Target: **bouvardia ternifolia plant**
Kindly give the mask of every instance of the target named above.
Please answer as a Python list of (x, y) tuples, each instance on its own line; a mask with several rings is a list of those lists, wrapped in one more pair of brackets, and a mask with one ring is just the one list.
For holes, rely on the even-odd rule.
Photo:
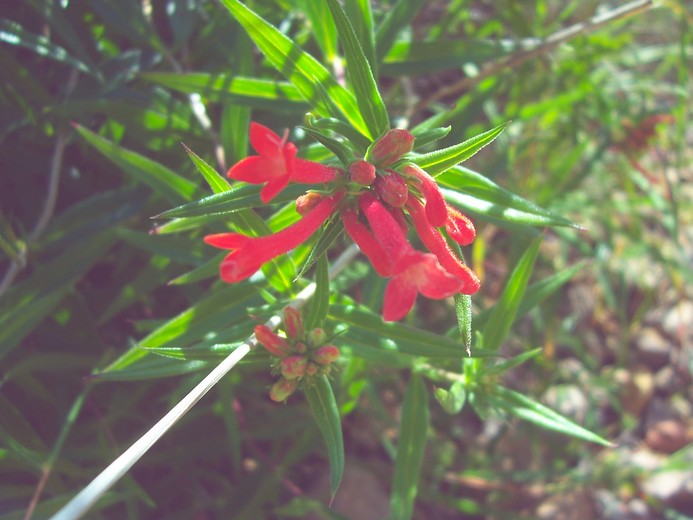
[[(581, 439), (608, 445), (607, 441), (529, 398), (500, 384), (501, 374), (539, 354), (539, 348), (499, 362), (495, 355), (516, 317), (564, 284), (580, 267), (568, 269), (530, 287), (529, 281), (542, 237), (533, 240), (512, 270), (497, 304), (484, 312), (473, 338), (471, 324), (471, 297), (480, 287), (480, 279), (465, 261), (461, 249), (475, 240), (475, 227), (465, 212), (504, 226), (576, 226), (503, 189), (480, 174), (458, 165), (498, 137), (505, 123), (454, 146), (431, 151), (431, 146), (450, 132), (443, 112), (409, 130), (393, 128), (377, 86), (378, 65), (394, 39), (386, 32), (375, 35), (368, 1), (346, 1), (349, 19), (337, 0), (326, 0), (320, 8), (333, 23), (344, 53), (347, 79), (334, 77), (320, 62), (238, 0), (221, 1), (268, 60), (289, 81), (276, 90), (302, 96), (311, 109), (300, 130), (315, 142), (300, 155), (287, 130), (247, 121), (248, 139), (255, 153), (236, 162), (227, 172), (231, 185), (193, 152), (188, 154), (216, 194), (162, 213), (178, 226), (195, 226), (227, 217), (236, 230), (205, 235), (206, 244), (227, 251), (218, 269), (222, 282), (257, 291), (272, 309), (284, 309), (282, 331), (275, 330), (281, 319), (262, 326), (249, 319), (240, 328), (254, 334), (246, 344), (263, 346), (270, 356), (269, 366), (277, 378), (268, 393), (273, 401), (283, 402), (299, 389), (304, 392), (325, 441), (332, 474), (331, 493), (336, 493), (345, 466), (340, 407), (333, 388), (340, 365), (361, 356), (368, 361), (407, 367), (412, 371), (404, 399), (391, 498), (393, 518), (411, 517), (425, 445), (429, 412), (428, 381), (436, 384), (434, 396), (447, 413), (458, 413), (467, 402), (482, 416), (491, 413), (512, 415)], [(373, 309), (332, 288), (327, 253), (344, 247), (344, 236), (355, 243), (378, 275), (386, 280), (381, 308)], [(453, 297), (459, 336), (435, 334), (404, 323), (418, 296), (440, 300)], [(309, 303), (296, 297), (307, 289), (307, 272), (315, 273)], [(208, 265), (184, 278), (191, 282), (206, 276)], [(86, 130), (80, 130), (86, 139), (97, 142)]]

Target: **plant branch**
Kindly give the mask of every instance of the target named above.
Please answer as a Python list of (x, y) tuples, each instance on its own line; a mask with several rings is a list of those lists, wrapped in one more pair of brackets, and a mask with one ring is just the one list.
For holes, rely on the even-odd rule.
[(591, 32), (607, 25), (617, 20), (641, 13), (655, 6), (654, 0), (635, 0), (620, 7), (555, 32), (530, 48), (520, 50), (494, 62), (485, 67), (476, 76), (463, 78), (455, 83), (439, 90), (430, 96), (420, 101), (415, 108), (415, 113), (426, 108), (432, 103), (448, 96), (458, 95), (487, 78), (494, 75), (507, 68), (514, 68), (529, 60), (547, 53), (564, 43), (580, 35)]
[[(173, 426), (239, 362), (258, 344), (254, 333), (216, 367), (176, 405), (146, 433), (96, 477), (79, 493), (51, 518), (51, 520), (73, 520), (79, 518), (87, 512), (105, 492), (109, 489)], [(353, 244), (335, 261), (328, 274), (331, 280), (348, 265), (358, 253), (358, 248)], [(299, 309), (314, 296), (317, 284), (311, 283), (295, 297), (289, 306)], [(276, 329), (282, 320), (281, 315), (275, 315), (265, 323), (272, 330)]]

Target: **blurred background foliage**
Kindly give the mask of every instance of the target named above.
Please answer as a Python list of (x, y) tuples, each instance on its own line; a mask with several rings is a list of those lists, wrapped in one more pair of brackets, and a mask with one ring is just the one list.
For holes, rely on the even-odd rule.
[[(619, 8), (619, 2), (534, 0), (401, 2), (413, 18), (388, 17), (398, 2), (372, 1), (375, 26), (395, 18), (394, 45), (383, 57), (379, 81), (393, 121), (413, 127), (435, 114), (453, 129), (443, 144), (453, 144), (511, 119), (504, 135), (466, 164), (511, 191), (582, 226), (546, 230), (533, 281), (577, 265), (571, 281), (517, 321), (501, 352), (509, 357), (540, 347), (543, 353), (502, 376), (504, 384), (537, 398), (618, 445), (605, 449), (466, 407), (451, 416), (433, 405), (415, 518), (689, 518), (693, 513), (691, 458), (693, 339), (693, 226), (690, 109), (693, 10), (675, 0), (590, 30), (579, 29), (557, 45), (544, 44), (562, 31)], [(226, 351), (249, 335), (248, 315), (262, 320), (278, 310), (270, 295), (243, 287), (214, 284), (217, 260), (200, 239), (206, 221), (165, 224), (152, 216), (210, 193), (180, 142), (221, 172), (247, 153), (247, 124), (251, 117), (277, 131), (301, 124), (308, 107), (264, 60), (221, 4), (208, 0), (27, 0), (0, 5), (0, 61), (2, 65), (0, 128), (0, 355), (2, 359), (0, 406), (0, 518), (44, 517), (56, 510), (175, 403)], [(376, 365), (352, 356), (339, 375), (348, 467), (333, 512), (324, 504), (329, 478), (319, 434), (300, 398), (280, 407), (268, 401), (267, 358), (257, 352), (187, 415), (100, 504), (93, 517), (116, 518), (383, 518), (388, 512), (393, 451), (407, 376), (394, 368), (399, 358), (381, 354)], [(537, 230), (472, 213), (480, 234), (469, 255), (484, 284), (474, 303), (476, 315), (496, 302), (510, 272)], [(249, 6), (339, 73), (338, 48), (310, 14), (311, 0), (254, 0)], [(337, 287), (370, 304), (377, 302), (383, 286), (374, 276), (359, 286), (367, 270), (358, 260), (337, 280)], [(454, 326), (454, 311), (439, 302), (421, 301), (408, 324), (444, 334)], [(281, 228), (294, 217), (287, 210), (271, 217), (270, 228)], [(170, 349), (167, 357), (149, 355), (133, 346)], [(306, 150), (311, 140), (296, 132), (291, 137)]]

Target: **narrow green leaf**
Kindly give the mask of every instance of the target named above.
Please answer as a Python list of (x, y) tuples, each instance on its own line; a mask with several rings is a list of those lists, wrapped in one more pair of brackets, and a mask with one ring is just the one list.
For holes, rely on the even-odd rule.
[(350, 20), (354, 29), (357, 39), (360, 43), (364, 54), (371, 68), (373, 74), (377, 83), (378, 77), (378, 62), (375, 51), (375, 34), (373, 22), (373, 17), (369, 0), (346, 0), (344, 3), (344, 9), (348, 20)]
[(71, 289), (74, 283), (84, 275), (115, 241), (115, 235), (107, 231), (80, 242), (73, 242), (71, 247), (44, 264), (30, 277), (12, 287), (0, 300), (0, 359), (9, 352), (47, 316)]
[(70, 21), (65, 13), (65, 8), (58, 3), (48, 2), (43, 2), (40, 0), (29, 0), (27, 3), (44, 18), (56, 35), (65, 42), (73, 53), (82, 63), (86, 64), (89, 68), (93, 68), (93, 63), (85, 46), (82, 37), (74, 29)]
[(305, 121), (306, 126), (316, 129), (332, 131), (346, 138), (349, 144), (356, 148), (361, 155), (365, 155), (367, 149), (370, 145), (371, 141), (365, 137), (347, 123), (333, 118), (319, 118), (311, 117), (311, 114), (307, 114)]
[[(233, 212), (243, 209), (258, 207), (262, 205), (259, 196), (262, 185), (236, 184), (230, 190), (205, 197), (201, 199), (166, 211), (156, 216), (156, 218), (175, 218), (192, 217)], [(290, 185), (274, 198), (272, 202), (280, 204), (292, 201), (305, 192), (305, 186), (297, 185)]]
[(308, 102), (324, 117), (330, 116), (340, 119), (345, 118), (364, 135), (369, 136), (368, 128), (364, 123), (353, 95), (338, 83), (321, 64), (310, 55), (306, 53), (291, 40), (247, 7), (237, 0), (222, 0), (223, 3), (240, 24), (245, 28), (249, 35), (275, 68), (294, 84)]
[(228, 191), (232, 189), (228, 181), (213, 168), (190, 149), (182, 142), (182, 145), (192, 161), (203, 176), (214, 193), (220, 193)]
[(166, 345), (186, 346), (206, 335), (210, 339), (209, 334), (234, 325), (234, 320), (245, 320), (247, 316), (247, 306), (252, 304), (253, 298), (257, 298), (257, 291), (250, 283), (242, 282), (237, 284), (229, 285), (217, 288), (206, 297), (200, 300), (178, 315), (168, 320), (140, 341), (138, 347), (131, 348), (99, 373), (115, 372), (126, 369), (149, 354), (146, 349), (160, 347)]
[(76, 125), (76, 129), (85, 140), (110, 160), (121, 168), (135, 179), (148, 185), (161, 195), (173, 203), (178, 203), (191, 200), (198, 189), (194, 183), (180, 176), (168, 168), (135, 152), (128, 150), (113, 142), (108, 140), (81, 126)]
[(500, 42), (465, 38), (461, 40), (439, 39), (428, 41), (399, 41), (394, 44), (381, 65), (382, 76), (418, 75), (449, 69), (458, 69), (464, 65), (470, 63), (482, 64), (505, 55), (512, 51), (511, 47)]
[(219, 276), (219, 266), (221, 262), (228, 253), (226, 252), (221, 252), (194, 269), (176, 277), (167, 284), (172, 285), (183, 285), (197, 282)]
[(39, 55), (64, 63), (88, 74), (92, 73), (91, 69), (83, 62), (73, 57), (63, 48), (50, 42), (46, 37), (37, 35), (25, 30), (21, 25), (13, 21), (2, 18), (0, 21), (0, 40), (11, 45), (15, 45), (27, 48)]
[(356, 159), (356, 156), (346, 143), (327, 136), (323, 133), (312, 128), (304, 126), (299, 127), (304, 130), (308, 135), (320, 143), (334, 154), (345, 167)]
[(562, 226), (580, 228), (577, 224), (565, 218), (555, 215), (525, 199), (506, 190), (480, 174), (461, 166), (455, 166), (439, 176), (436, 180), (442, 188), (443, 193), (446, 199), (466, 210), (499, 222), (517, 223), (535, 226)]
[(424, 4), (424, 0), (399, 0), (395, 6), (389, 11), (385, 19), (378, 29), (376, 35), (376, 55), (379, 63), (383, 61), (384, 57), (388, 54), (400, 31), (409, 25)]
[(326, 376), (322, 376), (315, 379), (315, 384), (304, 389), (305, 394), (311, 408), (313, 415), (325, 441), (331, 470), (330, 488), (332, 498), (335, 495), (342, 478), (345, 461), (343, 439), (339, 412), (332, 388)]
[[(331, 321), (337, 326), (347, 326), (348, 330), (344, 333), (344, 337), (360, 341), (368, 345), (400, 355), (404, 354), (434, 358), (444, 358), (461, 359), (465, 355), (463, 346), (458, 340), (419, 329), (400, 323), (384, 322), (381, 317), (363, 306), (331, 304), (328, 315)], [(488, 351), (475, 348), (474, 356), (480, 356), (489, 355)]]
[(460, 335), (463, 339), (464, 345), (468, 355), (471, 355), (472, 335), (472, 301), (470, 295), (456, 294), (454, 298), (458, 327)]
[(436, 176), (471, 157), (481, 149), (493, 141), (509, 124), (509, 121), (490, 130), (475, 136), (457, 145), (421, 155), (412, 155), (407, 158), (427, 171), (431, 176)]
[(540, 354), (543, 350), (542, 348), (537, 348), (532, 350), (522, 353), (514, 357), (483, 369), (484, 375), (488, 375), (503, 374), (509, 370), (518, 366), (535, 357)]
[(301, 277), (321, 256), (325, 255), (332, 245), (342, 233), (343, 229), (343, 225), (340, 218), (332, 218), (327, 225), (323, 229), (316, 244), (311, 250), (309, 255), (296, 277)]
[(208, 225), (228, 218), (229, 214), (212, 214), (193, 217), (175, 218), (161, 225), (157, 225), (151, 232), (154, 234), (162, 235), (178, 233), (191, 230), (198, 230)]
[(318, 327), (322, 327), (327, 315), (329, 304), (330, 284), (328, 274), (328, 270), (329, 264), (326, 253), (322, 253), (319, 257), (316, 263), (315, 278), (316, 288), (315, 293), (309, 304), (308, 311), (304, 318), (306, 331)]
[(391, 497), (391, 517), (400, 520), (406, 520), (412, 517), (414, 504), (417, 495), (429, 421), (429, 410), (427, 390), (423, 381), (418, 375), (413, 374), (408, 385), (404, 400), (396, 455)]
[(202, 370), (208, 368), (211, 362), (203, 360), (185, 360), (175, 359), (167, 357), (155, 356), (143, 357), (150, 352), (142, 348), (140, 356), (125, 367), (115, 370), (104, 371), (90, 375), (89, 380), (94, 381), (139, 381), (171, 377), (190, 373)]
[(451, 126), (440, 127), (416, 131), (412, 131), (412, 133), (415, 137), (415, 150), (417, 150), (435, 142), (447, 136), (451, 130)]
[(233, 103), (257, 108), (305, 112), (309, 107), (298, 89), (290, 83), (252, 78), (227, 74), (193, 73), (181, 74), (180, 73), (144, 73), (139, 76), (143, 79), (186, 94), (198, 94), (204, 98), (212, 101)]
[(490, 399), (495, 406), (508, 412), (519, 418), (526, 420), (544, 428), (612, 448), (612, 443), (600, 436), (586, 429), (554, 411), (546, 406), (524, 395), (501, 386), (496, 386), (493, 391), (492, 399)]
[(322, 52), (324, 57), (323, 63), (332, 63), (337, 56), (337, 31), (333, 20), (328, 9), (327, 3), (313, 0), (297, 0), (298, 5), (301, 13), (307, 15), (310, 24), (311, 32)]
[(125, 228), (117, 228), (116, 232), (119, 238), (132, 245), (151, 254), (161, 256), (183, 264), (198, 265), (204, 261), (203, 252), (204, 244), (200, 241), (191, 242), (189, 237), (155, 235), (151, 235), (147, 233), (140, 232)]
[(368, 62), (352, 26), (337, 0), (326, 0), (340, 36), (340, 39), (346, 55), (348, 75), (362, 116), (371, 136), (375, 140), (389, 130), (390, 126), (387, 111), (381, 97)]
[[(222, 110), (220, 135), (226, 156), (226, 165), (234, 164), (247, 156), (249, 143), (249, 128), (251, 117), (251, 108), (237, 103), (226, 102)], [(245, 76), (253, 75), (254, 69), (253, 42), (248, 35), (239, 31), (236, 36), (235, 55), (234, 62), (239, 73)]]
[(460, 381), (453, 383), (450, 389), (436, 388), (434, 394), (434, 396), (440, 404), (445, 412), (452, 415), (459, 413), (463, 408), (466, 401), (466, 392), (465, 385)]
[(516, 265), (507, 282), (504, 290), (499, 300), (496, 304), (483, 330), (484, 346), (487, 350), (496, 351), (504, 340), (514, 321), (532, 271), (543, 237), (541, 236), (533, 241)]

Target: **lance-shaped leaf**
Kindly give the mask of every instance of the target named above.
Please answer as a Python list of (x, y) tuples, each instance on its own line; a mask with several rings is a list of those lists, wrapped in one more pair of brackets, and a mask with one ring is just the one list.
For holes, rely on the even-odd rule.
[(315, 278), (316, 289), (313, 297), (310, 302), (307, 312), (304, 319), (304, 324), (307, 331), (317, 327), (322, 327), (327, 315), (329, 304), (329, 300), (330, 284), (328, 274), (328, 262), (326, 253), (322, 253), (319, 257), (316, 263)]
[(178, 203), (191, 200), (197, 189), (194, 183), (180, 176), (168, 168), (133, 151), (124, 148), (119, 145), (100, 136), (81, 126), (76, 125), (76, 129), (85, 140), (109, 159), (137, 180), (148, 185), (172, 203)]
[(390, 128), (388, 114), (379, 92), (371, 69), (353, 28), (340, 5), (336, 0), (326, 0), (337, 28), (346, 56), (348, 67), (348, 75), (358, 103), (364, 121), (368, 128), (373, 139), (380, 137)]
[(228, 191), (232, 189), (228, 182), (224, 177), (219, 174), (208, 164), (184, 144), (183, 146), (188, 155), (195, 165), (198, 170), (203, 176), (214, 193), (220, 193)]
[(47, 57), (59, 62), (72, 66), (85, 73), (93, 73), (86, 64), (72, 56), (63, 48), (51, 42), (46, 37), (37, 35), (25, 30), (22, 26), (13, 21), (5, 19), (0, 19), (0, 41), (13, 45), (21, 46), (29, 49), (41, 56)]
[(423, 459), (427, 431), (429, 423), (429, 411), (427, 391), (425, 385), (419, 376), (413, 374), (408, 385), (403, 405), (391, 497), (391, 517), (401, 520), (406, 520), (412, 517), (414, 504), (418, 491), (418, 486)]
[(550, 212), (515, 194), (501, 187), (481, 174), (461, 166), (455, 166), (435, 179), (441, 187), (445, 198), (450, 202), (468, 211), (485, 217), (490, 220), (500, 222), (517, 223), (535, 226), (560, 226), (580, 228), (578, 224)]
[[(259, 195), (262, 185), (236, 185), (231, 190), (208, 196), (196, 201), (166, 211), (156, 216), (156, 218), (176, 218), (193, 217), (232, 212), (244, 209), (257, 207), (261, 205)], [(285, 203), (295, 199), (305, 191), (305, 186), (293, 185), (286, 188), (273, 199), (272, 203)]]
[(193, 73), (182, 74), (158, 72), (140, 74), (140, 78), (186, 94), (197, 94), (212, 101), (227, 102), (266, 109), (297, 111), (304, 112), (309, 108), (303, 97), (296, 87), (290, 83), (252, 78), (227, 74)]
[(315, 384), (306, 387), (304, 391), (314, 417), (325, 441), (331, 470), (330, 489), (333, 498), (342, 479), (345, 459), (343, 439), (339, 412), (332, 388), (326, 376), (322, 376), (315, 379)]
[(490, 404), (515, 416), (533, 423), (541, 427), (609, 447), (614, 446), (609, 441), (577, 424), (542, 404), (517, 392), (497, 385), (488, 399)]
[(383, 58), (388, 54), (399, 32), (412, 21), (424, 3), (424, 0), (399, 0), (395, 6), (391, 9), (378, 29), (376, 35), (376, 53), (378, 62), (382, 62)]
[(490, 143), (508, 126), (509, 121), (488, 131), (473, 137), (457, 145), (435, 151), (425, 154), (412, 156), (408, 159), (424, 169), (432, 176), (436, 176), (471, 157), (481, 149)]
[(351, 124), (365, 135), (369, 137), (369, 131), (362, 118), (357, 104), (352, 94), (339, 84), (317, 60), (303, 50), (290, 39), (247, 7), (237, 0), (222, 0), (224, 5), (244, 28), (259, 48), (277, 70), (293, 83), (307, 101), (324, 117), (332, 116), (338, 119), (346, 118)]
[(485, 348), (491, 350), (497, 350), (509, 331), (514, 320), (521, 302), (537, 256), (543, 237), (540, 237), (533, 242), (520, 259), (510, 276), (499, 300), (496, 304), (483, 330), (483, 343)]

